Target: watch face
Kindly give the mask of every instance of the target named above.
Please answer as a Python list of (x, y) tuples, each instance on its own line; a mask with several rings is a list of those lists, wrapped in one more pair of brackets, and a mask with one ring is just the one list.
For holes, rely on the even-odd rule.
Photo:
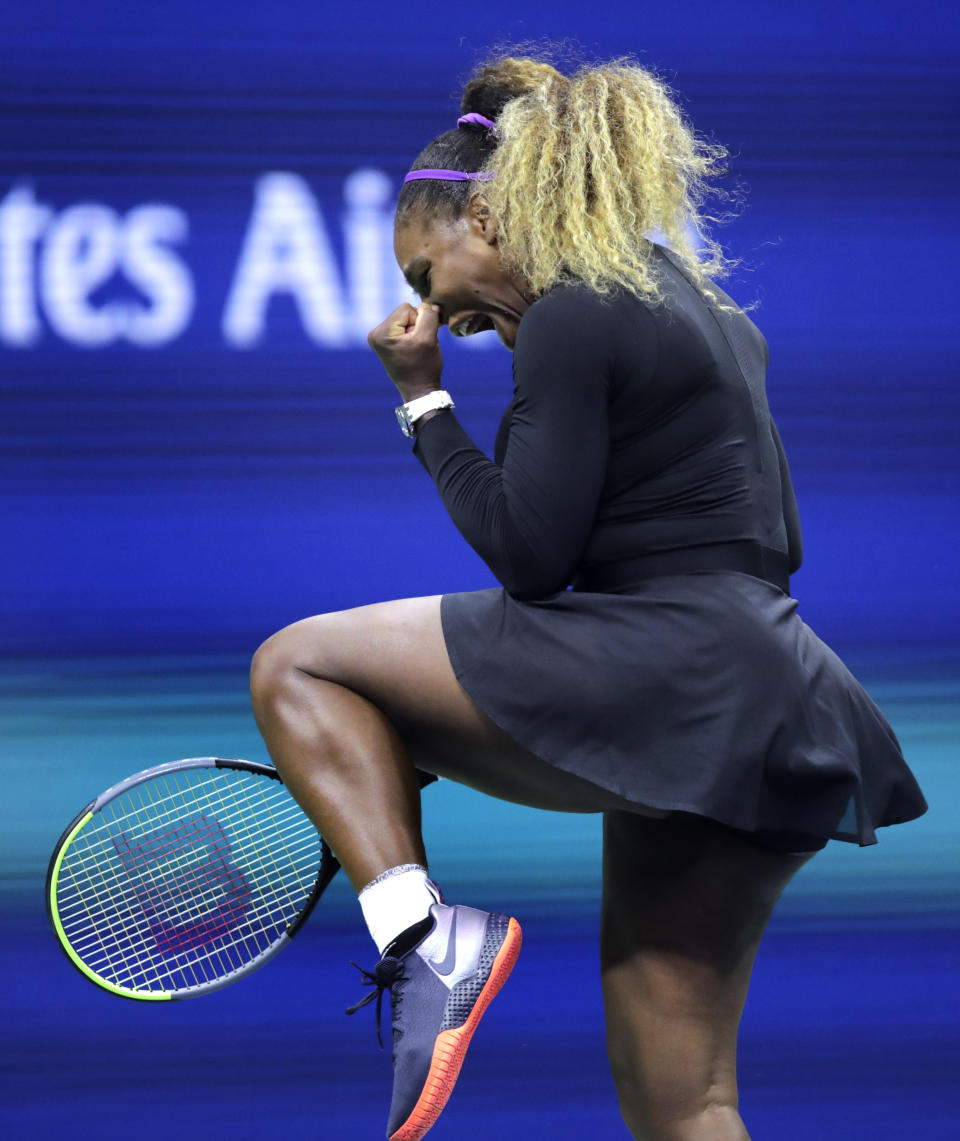
[(406, 436), (411, 438), (413, 437), (412, 424), (407, 413), (406, 405), (401, 405), (395, 408), (395, 413), (401, 429)]

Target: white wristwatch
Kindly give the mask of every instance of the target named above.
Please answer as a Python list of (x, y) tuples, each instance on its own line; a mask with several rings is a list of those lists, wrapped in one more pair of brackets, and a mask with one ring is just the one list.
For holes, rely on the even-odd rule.
[(416, 421), (426, 413), (430, 411), (456, 407), (449, 393), (444, 390), (436, 390), (396, 407), (395, 411), (401, 429), (406, 436), (412, 438), (415, 434), (413, 428)]

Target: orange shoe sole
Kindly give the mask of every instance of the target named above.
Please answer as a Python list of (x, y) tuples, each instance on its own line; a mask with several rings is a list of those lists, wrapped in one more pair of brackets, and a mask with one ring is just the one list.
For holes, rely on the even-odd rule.
[(510, 918), (506, 937), (492, 965), (490, 976), (466, 1022), (460, 1027), (441, 1032), (436, 1039), (428, 1075), (419, 1099), (405, 1123), (389, 1137), (389, 1141), (419, 1141), (434, 1124), (451, 1096), (473, 1033), (488, 1006), (507, 980), (518, 958), (522, 943), (521, 927), (515, 918)]

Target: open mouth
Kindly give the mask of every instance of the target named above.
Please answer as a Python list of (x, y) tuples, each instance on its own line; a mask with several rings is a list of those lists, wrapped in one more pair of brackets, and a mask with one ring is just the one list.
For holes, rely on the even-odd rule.
[(483, 314), (475, 314), (450, 326), (451, 334), (458, 337), (467, 337), (481, 332), (493, 330), (495, 326), (491, 318)]

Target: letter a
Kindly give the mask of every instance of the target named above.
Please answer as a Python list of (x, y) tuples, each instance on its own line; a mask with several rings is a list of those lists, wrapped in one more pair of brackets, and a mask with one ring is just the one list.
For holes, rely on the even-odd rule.
[(294, 298), (307, 334), (317, 343), (336, 347), (346, 343), (348, 335), (339, 273), (317, 201), (304, 179), (295, 174), (276, 172), (264, 175), (257, 182), (254, 208), (221, 323), (226, 341), (236, 347), (249, 347), (262, 339), (267, 307), (272, 294), (288, 292)]

